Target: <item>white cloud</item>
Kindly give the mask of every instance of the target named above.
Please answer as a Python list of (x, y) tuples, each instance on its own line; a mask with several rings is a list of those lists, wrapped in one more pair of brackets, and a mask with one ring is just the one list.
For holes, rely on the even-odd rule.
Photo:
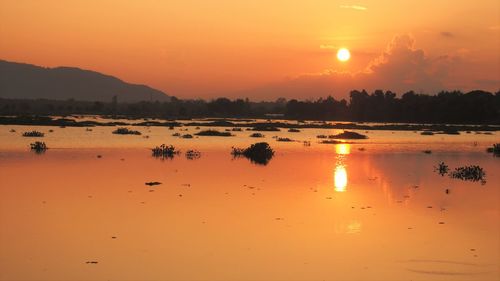
[(367, 8), (363, 6), (357, 5), (340, 5), (340, 8), (349, 9), (351, 9), (363, 11), (367, 10)]

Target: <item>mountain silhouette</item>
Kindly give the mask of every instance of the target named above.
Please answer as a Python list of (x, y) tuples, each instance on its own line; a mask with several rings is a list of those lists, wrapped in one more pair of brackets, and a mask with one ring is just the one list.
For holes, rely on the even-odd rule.
[(111, 102), (116, 95), (118, 102), (159, 101), (169, 101), (170, 97), (162, 92), (144, 85), (133, 84), (127, 83), (115, 77), (103, 74), (98, 72), (71, 67), (63, 67), (47, 68), (29, 64), (10, 62), (4, 60), (0, 60), (0, 98), (19, 99), (45, 99), (66, 100), (71, 99), (85, 101), (98, 101)]

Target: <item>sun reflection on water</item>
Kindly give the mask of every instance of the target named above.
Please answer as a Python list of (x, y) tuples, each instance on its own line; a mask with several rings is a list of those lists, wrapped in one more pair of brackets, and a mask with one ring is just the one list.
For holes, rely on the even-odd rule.
[(346, 191), (347, 183), (347, 172), (345, 167), (340, 165), (339, 165), (335, 168), (334, 177), (334, 181), (335, 191), (338, 192), (344, 192)]
[(336, 144), (335, 149), (336, 153), (339, 155), (348, 155), (350, 152), (350, 144), (344, 143), (340, 144)]
[(338, 144), (334, 147), (337, 154), (337, 160), (335, 169), (334, 174), (334, 190), (337, 192), (345, 192), (347, 189), (347, 183), (348, 183), (346, 166), (344, 163), (345, 158), (350, 152), (350, 144), (342, 144)]

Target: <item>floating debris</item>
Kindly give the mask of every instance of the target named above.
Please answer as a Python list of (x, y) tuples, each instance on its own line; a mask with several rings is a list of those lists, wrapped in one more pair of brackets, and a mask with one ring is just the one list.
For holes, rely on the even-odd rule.
[(162, 145), (156, 147), (152, 149), (152, 154), (154, 157), (169, 158), (173, 158), (175, 155), (180, 153), (180, 152), (176, 150), (174, 146), (162, 144)]
[(210, 130), (212, 129), (208, 130), (201, 131), (195, 134), (195, 135), (202, 136), (216, 136), (229, 137), (234, 135), (229, 132), (222, 132), (215, 130)]
[(201, 157), (201, 152), (200, 152), (196, 150), (188, 150), (185, 154), (186, 158), (190, 160), (192, 160), (197, 159)]
[(321, 139), (325, 139), (329, 137), (326, 135), (317, 135), (317, 138)]
[(181, 138), (187, 139), (191, 139), (194, 137), (190, 134), (185, 134), (181, 136), (183, 137)]
[(295, 128), (291, 128), (287, 131), (290, 132), (296, 133), (300, 132), (300, 130)]
[(432, 151), (430, 150), (424, 150), (423, 153), (428, 154), (432, 154)]
[(117, 129), (112, 132), (113, 134), (130, 135), (141, 135), (141, 132), (135, 130), (131, 130), (127, 128), (123, 127)]
[(421, 135), (428, 136), (433, 135), (435, 134), (431, 131), (423, 131), (422, 130)]
[(152, 186), (159, 185), (163, 183), (155, 181), (153, 182), (146, 182), (145, 185)]
[(98, 264), (98, 261), (86, 261), (86, 264)]
[(44, 137), (44, 133), (34, 130), (32, 131), (25, 132), (21, 135), (24, 137)]
[(35, 151), (37, 153), (42, 153), (46, 151), (48, 149), (45, 143), (44, 142), (36, 141), (35, 143), (31, 143), (30, 146), (31, 150)]
[(17, 131), (15, 129), (11, 129), (10, 128), (9, 132), (13, 133)]
[(242, 130), (242, 128), (236, 127), (231, 129), (233, 130), (231, 131), (237, 131), (241, 132)]
[(287, 137), (278, 137), (276, 140), (280, 142), (292, 142), (295, 141)]
[(309, 141), (303, 141), (303, 145), (307, 147), (311, 146), (311, 142)]
[(361, 147), (357, 149), (359, 150), (357, 151), (365, 151), (367, 150), (363, 147)]
[(181, 135), (181, 134), (177, 132), (171, 135), (175, 137), (180, 137)]
[(260, 142), (260, 143), (256, 143), (245, 149), (237, 148), (232, 148), (231, 154), (235, 157), (239, 157), (243, 156), (250, 160), (254, 163), (258, 164), (265, 165), (271, 160), (274, 155), (274, 152), (267, 142)]

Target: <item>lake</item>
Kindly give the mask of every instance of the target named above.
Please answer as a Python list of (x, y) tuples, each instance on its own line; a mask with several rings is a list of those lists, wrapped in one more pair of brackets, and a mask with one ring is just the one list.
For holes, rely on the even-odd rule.
[[(335, 134), (342, 130), (303, 129), (299, 132), (263, 132), (265, 138), (250, 138), (248, 130), (234, 131), (232, 137), (203, 136), (186, 139), (172, 136), (174, 132), (195, 134), (198, 128), (135, 127), (142, 135), (112, 135), (113, 127), (65, 127), (0, 125), (0, 280), (500, 280), (500, 159), (485, 150), (500, 141), (499, 132), (424, 136), (412, 131), (359, 131), (369, 138), (337, 144), (321, 144), (315, 136)], [(267, 141), (276, 152), (267, 165), (257, 165), (245, 158), (232, 158), (231, 147), (244, 147), (260, 141)], [(486, 173), (485, 181), (466, 181), (439, 174), (434, 170), (442, 161), (452, 170), (460, 166), (479, 165)], [(174, 145), (182, 153), (166, 160), (152, 157), (150, 148), (164, 143)], [(30, 151), (29, 143), (43, 140), (50, 149), (40, 154)], [(43, 138), (21, 137), (23, 131), (38, 130), (46, 134)], [(200, 150), (200, 158), (188, 159), (183, 153), (190, 149)], [(292, 138), (296, 142), (278, 142), (274, 136)], [(149, 186), (144, 183), (157, 181), (162, 184)], [(227, 128), (212, 127), (221, 131)]]

